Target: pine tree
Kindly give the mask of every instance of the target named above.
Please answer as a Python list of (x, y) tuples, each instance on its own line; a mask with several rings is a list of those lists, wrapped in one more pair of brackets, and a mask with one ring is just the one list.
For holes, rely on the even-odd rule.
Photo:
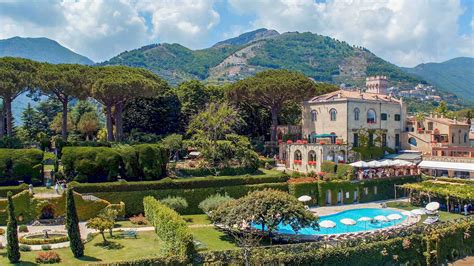
[(18, 239), (17, 223), (16, 218), (14, 212), (14, 207), (12, 197), (12, 193), (8, 191), (8, 211), (7, 234), (7, 257), (11, 263), (16, 263), (20, 261), (20, 253)]
[(73, 193), (73, 189), (69, 188), (66, 194), (66, 226), (70, 242), (70, 246), (75, 258), (84, 256), (84, 246), (80, 236), (79, 224)]
[(32, 141), (36, 136), (39, 131), (38, 130), (36, 123), (38, 120), (38, 116), (36, 110), (32, 108), (30, 103), (29, 102), (27, 106), (23, 111), (21, 119), (23, 123), (23, 127), (26, 131), (28, 135), (29, 140)]

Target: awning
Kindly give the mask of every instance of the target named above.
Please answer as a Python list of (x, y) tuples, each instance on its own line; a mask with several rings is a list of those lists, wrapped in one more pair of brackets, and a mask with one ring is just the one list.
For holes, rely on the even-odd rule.
[(334, 134), (313, 134), (312, 137), (320, 138), (335, 137), (337, 136)]
[(452, 162), (434, 161), (430, 161), (424, 160), (417, 166), (420, 168), (430, 169), (445, 170), (463, 171), (470, 172), (474, 172), (474, 164), (472, 163), (464, 163)]

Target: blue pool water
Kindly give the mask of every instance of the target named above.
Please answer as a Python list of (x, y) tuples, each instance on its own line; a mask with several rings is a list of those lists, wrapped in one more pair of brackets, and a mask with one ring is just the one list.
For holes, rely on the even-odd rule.
[[(311, 228), (303, 228), (298, 231), (298, 235), (315, 235), (338, 234), (351, 232), (355, 232), (375, 230), (395, 225), (401, 223), (406, 220), (407, 217), (403, 215), (399, 211), (391, 209), (365, 208), (359, 209), (352, 209), (329, 215), (320, 217), (319, 221), (330, 220), (336, 223), (336, 227), (332, 228), (320, 228), (318, 231)], [(372, 218), (379, 215), (387, 216), (391, 214), (400, 214), (403, 218), (399, 220), (380, 223), (380, 222), (375, 223), (367, 222), (357, 222), (357, 224), (350, 226), (343, 225), (340, 221), (341, 219), (348, 218), (352, 219), (356, 221), (362, 217), (368, 217)], [(279, 225), (278, 232), (282, 234), (295, 234), (290, 225)]]

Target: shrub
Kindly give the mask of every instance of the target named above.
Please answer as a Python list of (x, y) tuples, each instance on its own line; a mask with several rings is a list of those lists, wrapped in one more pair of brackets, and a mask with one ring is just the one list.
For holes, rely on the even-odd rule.
[(25, 225), (20, 225), (18, 229), (20, 233), (21, 232), (28, 232), (28, 227)]
[(188, 207), (188, 204), (185, 198), (169, 196), (165, 198), (160, 200), (161, 203), (174, 210), (179, 213), (181, 212)]
[(26, 252), (31, 251), (31, 247), (28, 245), (21, 244), (23, 245), (19, 245), (19, 250), (23, 252)]
[(323, 161), (323, 163), (321, 165), (321, 171), (327, 173), (335, 173), (336, 171), (336, 164), (334, 162), (328, 161)]
[(222, 204), (229, 201), (233, 200), (233, 198), (229, 197), (226, 193), (224, 196), (220, 194), (215, 194), (208, 197), (203, 201), (200, 202), (198, 206), (203, 212), (208, 214), (215, 210)]
[(165, 255), (176, 256), (186, 258), (194, 253), (193, 237), (186, 223), (180, 215), (152, 197), (145, 197), (143, 201), (145, 211), (145, 215), (150, 222), (155, 227), (155, 231), (163, 242), (161, 249), (162, 254)]
[(355, 178), (355, 168), (352, 166), (348, 164), (338, 164), (337, 166), (336, 175), (338, 179), (353, 180), (351, 179)]
[(23, 237), (19, 238), (19, 242), (22, 244), (29, 245), (35, 245), (52, 244), (66, 242), (68, 241), (68, 237), (66, 235), (64, 236), (53, 237), (47, 238), (31, 238)]
[(130, 222), (133, 224), (140, 225), (144, 225), (148, 224), (148, 222), (144, 216), (140, 213), (141, 214), (135, 215), (129, 218)]
[(51, 250), (52, 249), (51, 245), (47, 244), (46, 245), (42, 245), (41, 248), (43, 250)]
[(49, 251), (45, 252), (39, 252), (35, 260), (37, 262), (35, 263), (44, 264), (50, 264), (59, 263), (61, 260), (59, 254), (53, 251)]
[(8, 192), (11, 191), (13, 195), (14, 195), (23, 191), (24, 190), (28, 189), (28, 185), (24, 183), (17, 186), (4, 186), (0, 187), (0, 197), (6, 197)]
[(41, 150), (35, 149), (0, 149), (0, 185), (15, 185), (22, 181), (29, 184), (30, 183), (37, 184), (42, 182), (42, 170), (43, 166), (42, 164), (43, 154)]

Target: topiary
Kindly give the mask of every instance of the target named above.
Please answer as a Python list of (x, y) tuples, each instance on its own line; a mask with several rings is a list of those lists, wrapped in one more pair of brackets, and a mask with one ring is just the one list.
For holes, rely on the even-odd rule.
[(25, 225), (20, 225), (18, 229), (20, 233), (21, 232), (29, 232), (28, 227)]
[(20, 249), (18, 241), (17, 223), (15, 215), (14, 206), (12, 198), (12, 193), (8, 191), (8, 202), (7, 211), (8, 215), (7, 230), (7, 257), (11, 263), (16, 263), (20, 261)]
[(66, 193), (66, 226), (70, 242), (70, 246), (75, 258), (84, 256), (84, 247), (83, 243), (81, 239), (79, 227), (79, 220), (77, 214), (73, 193), (73, 189), (69, 188)]

